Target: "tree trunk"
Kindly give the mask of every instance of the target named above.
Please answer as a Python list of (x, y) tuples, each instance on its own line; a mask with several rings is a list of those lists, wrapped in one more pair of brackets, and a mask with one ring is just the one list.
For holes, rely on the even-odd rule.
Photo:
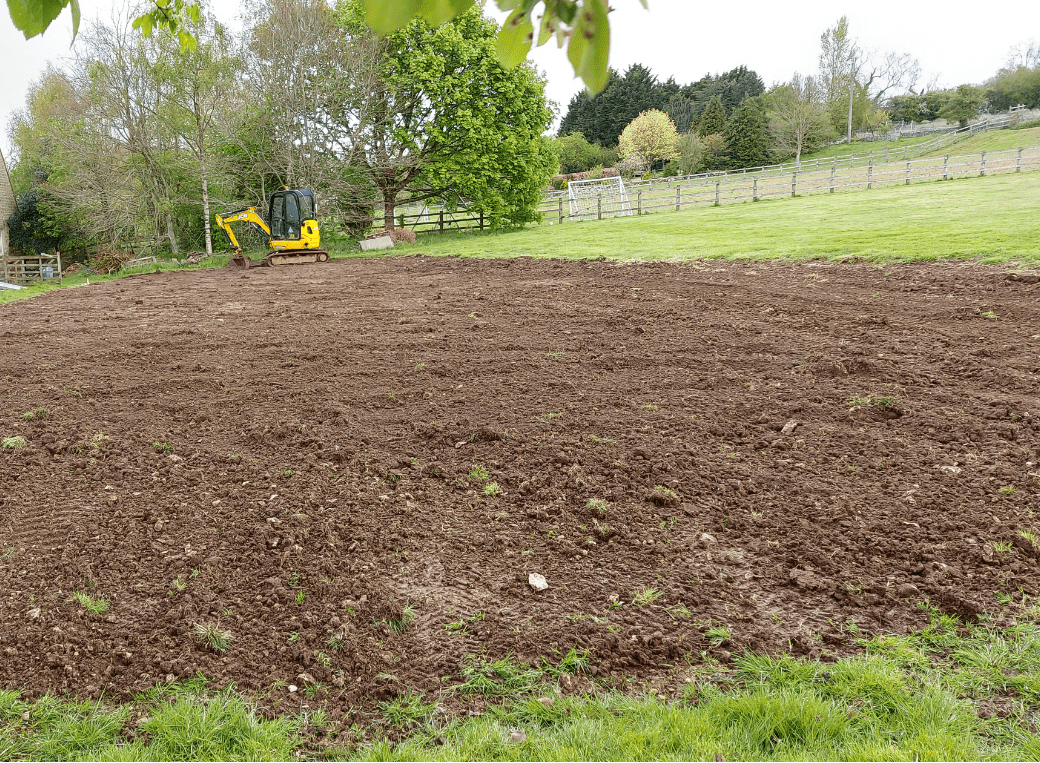
[(200, 166), (202, 186), (202, 194), (204, 218), (204, 224), (206, 251), (207, 255), (213, 255), (212, 241), (210, 207), (208, 191), (208, 184), (207, 169), (204, 152), (200, 150)]
[(169, 210), (170, 203), (168, 189), (164, 193), (166, 203), (163, 211), (167, 236), (170, 242), (171, 252), (174, 255), (180, 254), (172, 215)]
[(387, 232), (393, 230), (395, 226), (394, 215), (396, 200), (396, 192), (385, 188), (383, 192), (384, 214), (384, 227)]
[(169, 239), (171, 247), (171, 253), (175, 255), (179, 254), (179, 250), (172, 215), (167, 211), (165, 214), (165, 221), (168, 239)]

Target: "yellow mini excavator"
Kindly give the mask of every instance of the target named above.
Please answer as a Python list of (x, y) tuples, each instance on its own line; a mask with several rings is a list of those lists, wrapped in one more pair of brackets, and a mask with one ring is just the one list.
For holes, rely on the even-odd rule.
[[(329, 261), (329, 253), (320, 248), (320, 234), (316, 214), (314, 196), (310, 190), (292, 189), (285, 188), (272, 194), (269, 203), (269, 212), (266, 221), (254, 206), (221, 215), (216, 215), (216, 223), (226, 234), (234, 250), (234, 256), (229, 264), (233, 267), (247, 267), (320, 262)], [(257, 263), (242, 253), (242, 249), (232, 229), (232, 223), (249, 222), (265, 234), (272, 251)]]

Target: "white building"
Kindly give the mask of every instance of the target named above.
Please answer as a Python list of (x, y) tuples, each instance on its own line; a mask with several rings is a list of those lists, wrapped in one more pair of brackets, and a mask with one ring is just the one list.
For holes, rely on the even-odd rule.
[(0, 260), (4, 259), (9, 254), (10, 240), (9, 231), (7, 223), (8, 218), (16, 211), (16, 202), (6, 162), (0, 150), (0, 200)]

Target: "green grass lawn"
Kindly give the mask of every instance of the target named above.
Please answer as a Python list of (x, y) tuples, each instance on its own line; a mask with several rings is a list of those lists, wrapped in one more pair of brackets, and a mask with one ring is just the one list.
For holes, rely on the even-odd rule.
[[(1034, 147), (1040, 145), (1040, 126), (1018, 130), (1005, 128), (983, 132), (923, 154), (924, 157), (968, 154), (1025, 147)], [(886, 149), (890, 150), (893, 160), (898, 158), (895, 152), (901, 152), (904, 147), (912, 147), (933, 140), (936, 135), (906, 138), (892, 141), (853, 142), (851, 147), (845, 143), (828, 146), (817, 152), (803, 155), (802, 160), (803, 164), (818, 158), (822, 159), (848, 155), (865, 156), (872, 152), (877, 157), (884, 154)], [(916, 151), (911, 155), (917, 159)]]
[[(202, 679), (159, 687), (127, 704), (81, 703), (55, 696), (24, 703), (15, 692), (0, 692), (0, 760), (284, 760), (300, 758), (382, 760), (713, 760), (719, 755), (730, 760), (1038, 760), (1040, 741), (1035, 732), (1040, 706), (1040, 627), (1028, 621), (1002, 631), (964, 625), (933, 610), (930, 625), (918, 633), (861, 640), (862, 654), (831, 663), (745, 654), (731, 667), (699, 662), (677, 666), (671, 689), (634, 686), (628, 693), (601, 688), (591, 695), (562, 696), (556, 689), (561, 675), (582, 671), (587, 663), (573, 652), (558, 665), (526, 666), (510, 659), (467, 665), (439, 697), (405, 694), (338, 721), (323, 708), (264, 721), (255, 703), (230, 690), (208, 691)], [(459, 712), (466, 702), (480, 699), (485, 709), (474, 718)]]
[(786, 198), (590, 222), (549, 225), (513, 231), (422, 235), (417, 243), (394, 251), (435, 255), (506, 257), (514, 256), (664, 260), (687, 260), (717, 258), (751, 260), (852, 260), (884, 263), (952, 259), (974, 259), (988, 263), (1013, 263), (1026, 266), (1040, 266), (1040, 173), (1031, 172), (800, 198)]
[(854, 141), (851, 145), (844, 143), (829, 145), (815, 152), (803, 154), (802, 159), (803, 163), (817, 159), (831, 158), (836, 156), (861, 155), (865, 156), (873, 151), (877, 155), (878, 151), (882, 153), (887, 149), (894, 151), (902, 151), (903, 147), (914, 146), (932, 139), (933, 135), (917, 137), (905, 138), (897, 140), (871, 141)]

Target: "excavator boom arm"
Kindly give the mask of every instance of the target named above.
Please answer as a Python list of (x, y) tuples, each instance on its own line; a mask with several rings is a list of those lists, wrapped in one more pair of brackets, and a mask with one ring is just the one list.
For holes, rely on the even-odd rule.
[(250, 207), (223, 215), (217, 214), (215, 218), (218, 225), (226, 234), (235, 252), (240, 253), (242, 248), (233, 232), (232, 223), (247, 222), (257, 226), (269, 239), (271, 234), (270, 228), (254, 207)]

